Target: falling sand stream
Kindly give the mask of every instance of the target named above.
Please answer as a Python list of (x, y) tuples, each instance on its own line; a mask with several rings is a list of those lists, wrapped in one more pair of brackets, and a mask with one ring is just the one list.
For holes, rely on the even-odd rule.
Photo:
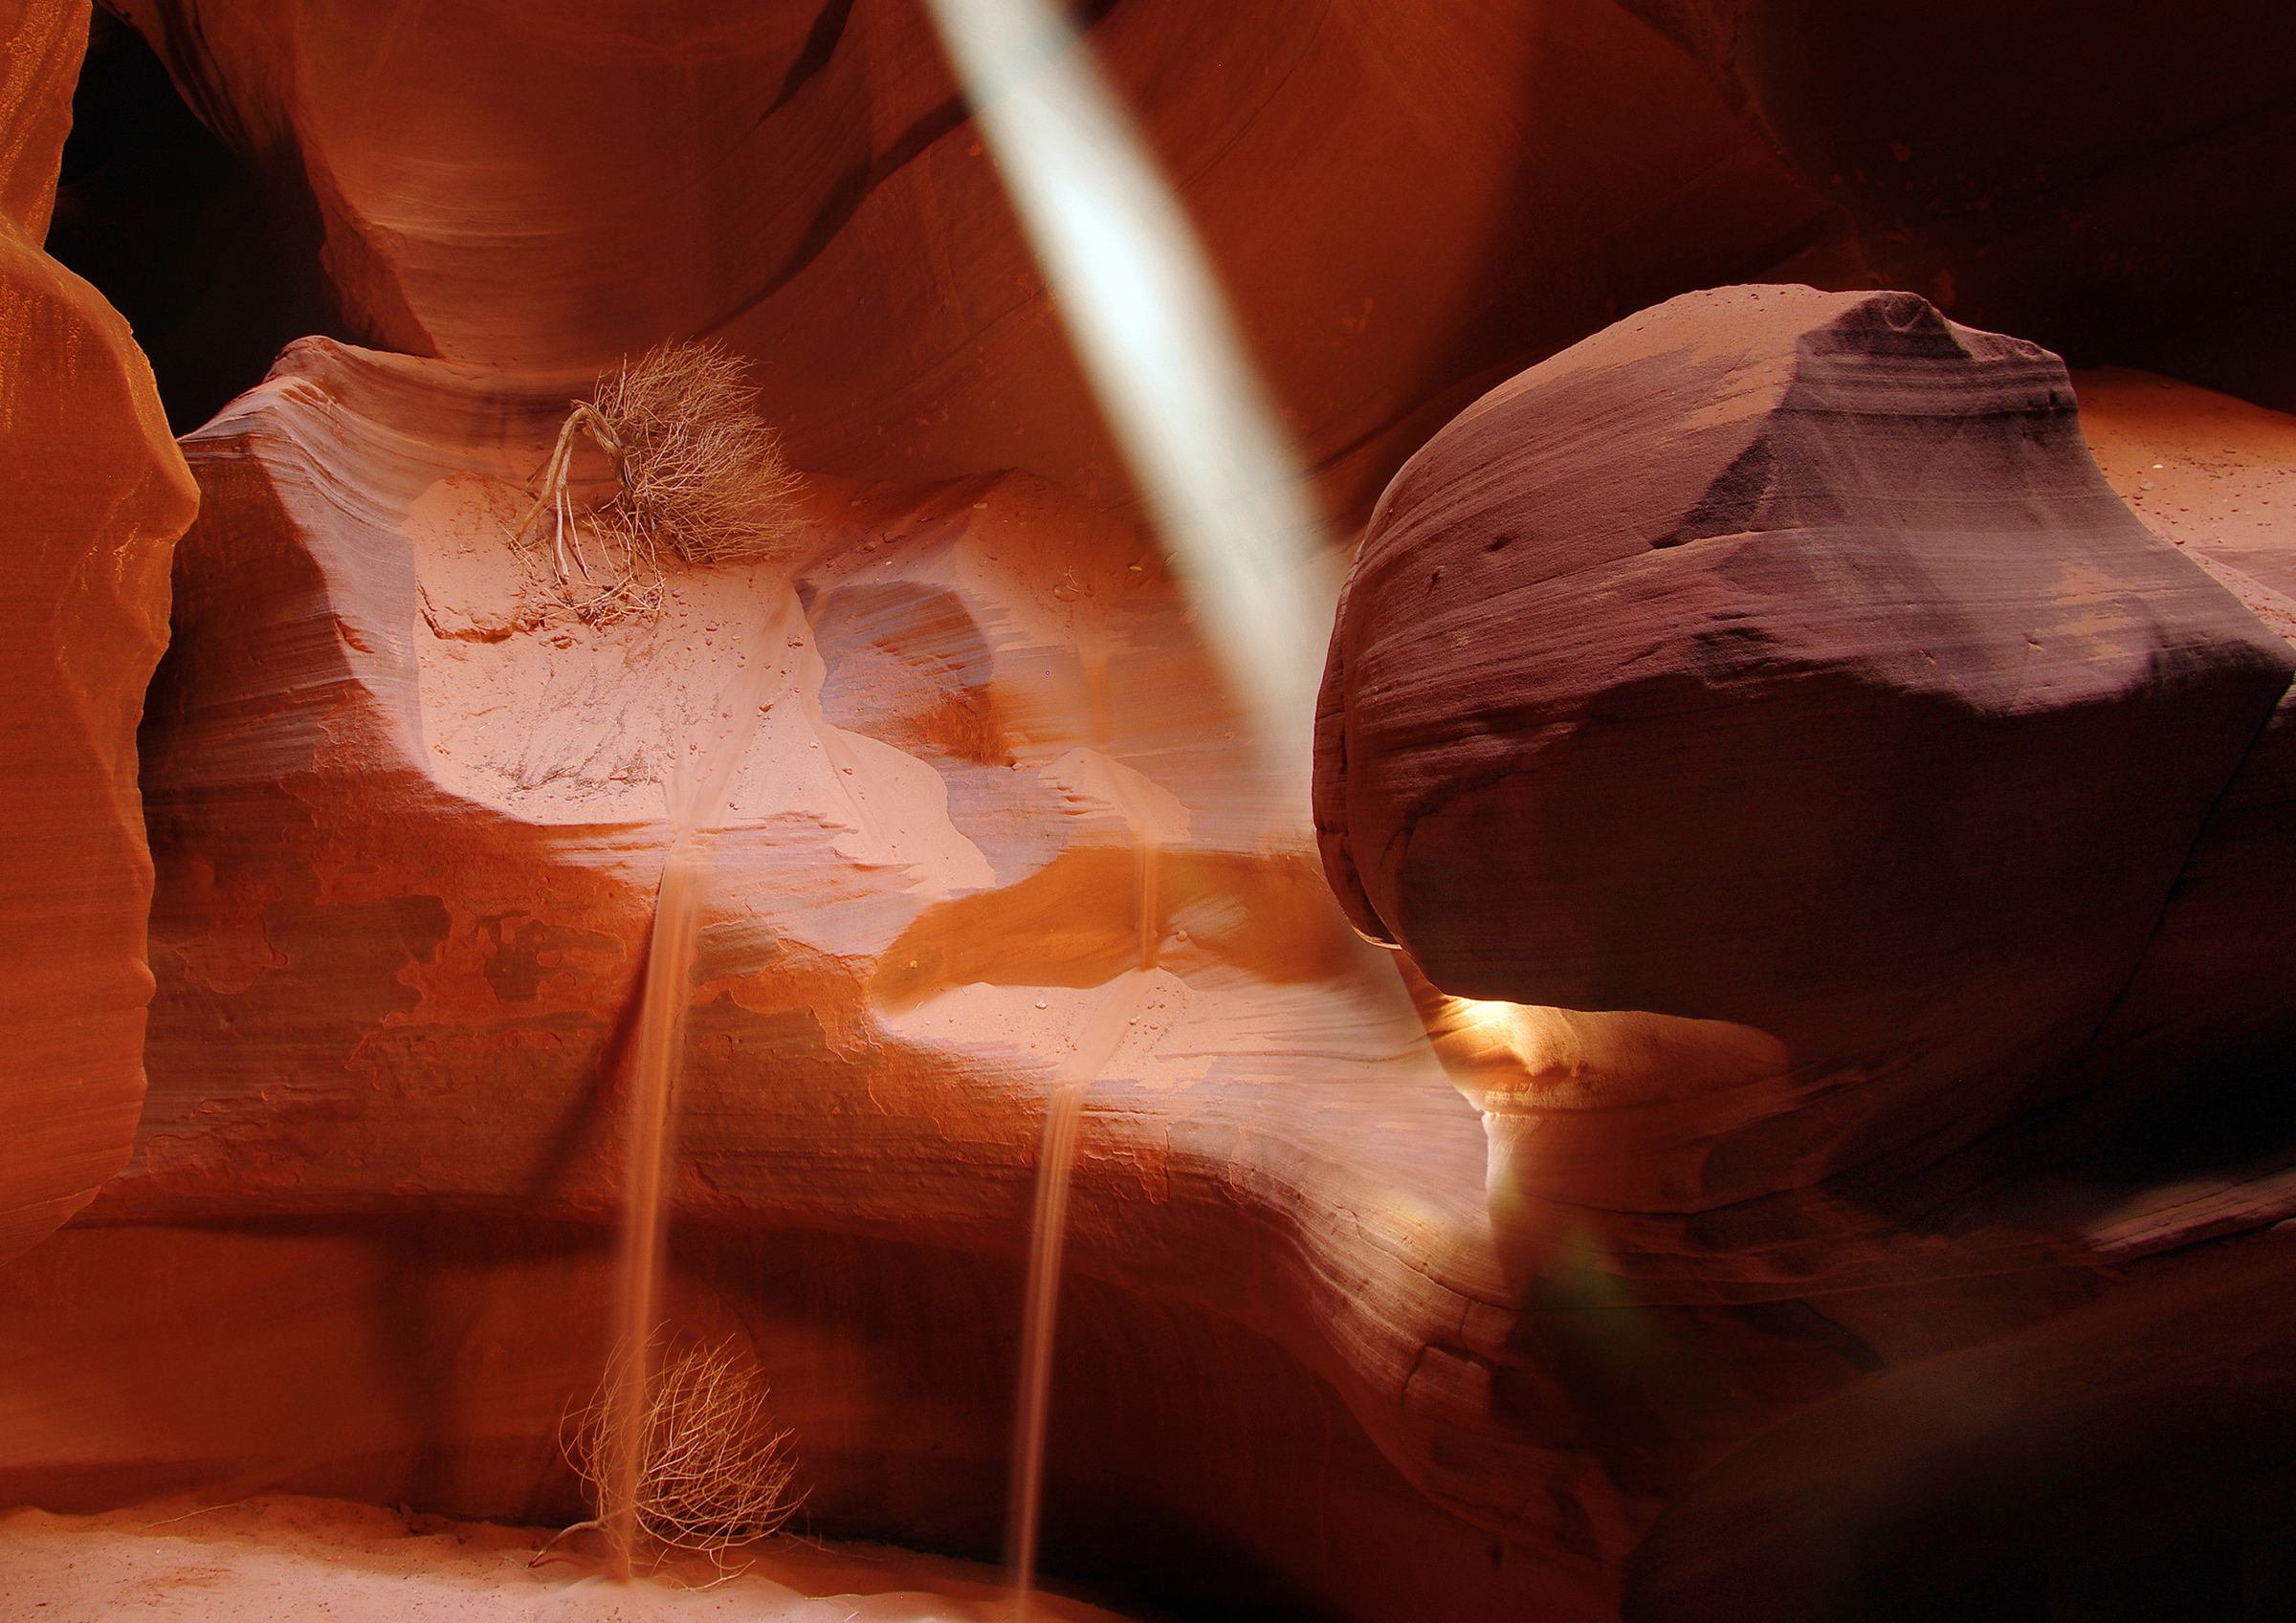
[[(687, 723), (682, 750), (673, 738), (663, 784), (672, 835), (660, 878), (629, 1072), (625, 1198), (618, 1261), (618, 1289), (604, 1433), (609, 1443), (600, 1512), (614, 1578), (629, 1579), (637, 1542), (646, 1411), (659, 1355), (661, 1280), (676, 1152), (676, 1086), (691, 964), (696, 952), (710, 856), (737, 773), (757, 734), (760, 718), (789, 691), (789, 661), (759, 659), (741, 666), (706, 715)], [(1161, 830), (1155, 811), (1121, 772), (1108, 779), (1136, 851), (1137, 953), (1135, 966), (1108, 982), (1085, 1014), (1054, 1076), (1037, 1164), (1006, 1527), (1015, 1623), (1026, 1623), (1032, 1607), (1055, 1322), (1071, 1178), (1086, 1096), (1124, 1040), (1142, 1006), (1159, 943), (1158, 893)], [(1079, 627), (1094, 745), (1108, 744), (1106, 629)], [(792, 592), (765, 628), (768, 638), (798, 646), (803, 611)]]
[(614, 1577), (626, 1581), (630, 1577), (645, 1432), (642, 1422), (653, 1375), (661, 1266), (666, 1249), (667, 1209), (675, 1152), (674, 1075), (687, 993), (685, 973), (696, 937), (705, 849), (699, 830), (682, 826), (673, 837), (662, 873), (645, 971), (629, 1100), (629, 1122), (625, 1207), (618, 1267), (620, 1279), (605, 1436), (610, 1442), (602, 1512)]
[[(1015, 1584), (1013, 1619), (1022, 1623), (1028, 1617), (1035, 1567), (1053, 1342), (1070, 1183), (1084, 1102), (1092, 1085), (1120, 1043), (1146, 986), (1145, 964), (1111, 980), (1078, 1030), (1072, 1051), (1058, 1070), (1049, 1102), (1038, 1162), (1025, 1301), (1024, 1333), (1007, 1516), (1008, 1559)], [(1153, 845), (1143, 845), (1144, 866), (1153, 872)]]
[[(793, 661), (758, 657), (740, 664), (707, 713), (669, 739), (670, 759), (663, 780), (672, 838), (663, 866), (643, 977), (628, 1094), (628, 1143), (613, 1356), (608, 1365), (605, 1437), (609, 1440), (601, 1515), (614, 1578), (629, 1580), (636, 1540), (645, 1413), (654, 1374), (669, 1203), (676, 1155), (676, 1074), (689, 991), (688, 971), (697, 950), (704, 882), (715, 835), (723, 818), (734, 779), (767, 710), (787, 691)], [(792, 590), (765, 626), (767, 641), (802, 626), (802, 610)]]
[[(1133, 839), (1136, 853), (1137, 964), (1108, 983), (1076, 1030), (1070, 1054), (1057, 1068), (1039, 1152), (1024, 1304), (1024, 1324), (1006, 1521), (1008, 1564), (1014, 1580), (1013, 1623), (1027, 1623), (1030, 1612), (1036, 1561), (1055, 1327), (1070, 1185), (1086, 1095), (1118, 1047), (1140, 1008), (1159, 942), (1158, 889), (1160, 844), (1157, 820), (1122, 774), (1114, 774), (1108, 782)], [(1077, 627), (1095, 747), (1108, 744), (1108, 655), (1104, 625)]]

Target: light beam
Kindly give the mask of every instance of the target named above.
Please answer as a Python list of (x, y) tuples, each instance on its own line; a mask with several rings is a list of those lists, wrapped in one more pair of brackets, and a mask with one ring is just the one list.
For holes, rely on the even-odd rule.
[(1072, 24), (1045, 0), (926, 0), (1054, 296), (1064, 324), (1166, 545), (1178, 559), (1206, 638), (1246, 712), (1287, 814), (1304, 821), (1315, 697), (1329, 617), (1308, 573), (1319, 537), (1299, 468), (1276, 423), (1191, 228)]

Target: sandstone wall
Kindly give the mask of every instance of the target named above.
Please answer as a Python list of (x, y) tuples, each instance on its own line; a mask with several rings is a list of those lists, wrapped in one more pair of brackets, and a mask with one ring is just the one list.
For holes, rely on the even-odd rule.
[(11, 837), (0, 861), (0, 907), (11, 926), (0, 954), (0, 1040), (10, 1056), (0, 1074), (0, 1257), (31, 1246), (83, 1205), (125, 1159), (144, 1095), (142, 1042), (151, 981), (144, 957), (151, 871), (142, 822), (134, 737), (145, 682), (166, 642), (171, 545), (194, 513), (197, 492), (165, 427), (150, 374), (125, 324), (96, 291), (41, 252), (87, 17), (86, 5), (34, 3), (10, 9), (0, 98), (0, 452), (11, 493), (0, 530), (0, 689), (9, 700), (0, 717), (0, 805)]

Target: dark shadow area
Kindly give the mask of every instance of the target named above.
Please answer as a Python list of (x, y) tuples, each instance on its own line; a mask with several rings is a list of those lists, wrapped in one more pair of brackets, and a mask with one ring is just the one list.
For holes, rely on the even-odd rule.
[(2172, 1076), (2171, 1083), (2130, 1102), (2124, 1112), (2074, 1137), (2063, 1163), (2069, 1174), (2124, 1192), (2296, 1160), (2296, 1030), (2281, 1030)]
[[(2271, 1222), (2285, 1207), (2286, 1171), (2296, 1158), (2296, 1029), (2282, 1027), (2181, 1065), (2126, 1075), (2024, 1118), (1909, 1182), (1904, 1198), (1941, 1230), (1954, 1232), (2003, 1222), (2064, 1236), (2094, 1236), (2151, 1248), (2165, 1242), (2186, 1243)], [(2174, 1231), (2179, 1223), (2196, 1225), (2179, 1240)], [(2146, 1239), (2148, 1225), (2159, 1227), (2158, 1239)]]
[(2296, 186), (2286, 156), (2296, 133), (2296, 90), (2285, 67), (2296, 49), (2296, 12), (2276, 0), (2223, 0), (2178, 16), (2144, 0), (1920, 0), (1843, 7), (1829, 0), (1752, 0), (1736, 40), (1735, 64), (1770, 125), (1819, 193), (1850, 212), (1876, 283), (1922, 292), (1959, 321), (2037, 340), (2082, 367), (2112, 362), (2166, 373), (2283, 410), (2296, 408), (2296, 340), (2284, 317), (2285, 267), (2296, 251)]
[(55, 208), (46, 247), (53, 256), (94, 285), (127, 320), (151, 363), (171, 428), (180, 434), (197, 427), (264, 375), (280, 347), (315, 332), (343, 339), (320, 269), (321, 228), (315, 208), (264, 185), (184, 103), (158, 56), (135, 29), (99, 7), (93, 13), (87, 55), (74, 100), (74, 125), (63, 151)]
[(1629, 1564), (1628, 1623), (2271, 1623), (2296, 1615), (2296, 1385), (2285, 1378), (2292, 1250), (2259, 1239), (2179, 1275), (2157, 1275), (2114, 1297), (1990, 1345), (1889, 1371), (1749, 1443), (1674, 1501)]

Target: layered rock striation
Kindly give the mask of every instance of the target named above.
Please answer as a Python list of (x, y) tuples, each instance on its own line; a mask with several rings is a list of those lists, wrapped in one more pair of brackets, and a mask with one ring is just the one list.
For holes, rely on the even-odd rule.
[[(2099, 1027), (2148, 961), (2172, 895), (2243, 772), (2268, 774), (2266, 727), (2288, 685), (2290, 647), (2216, 581), (2146, 531), (2097, 474), (2062, 364), (2035, 346), (1953, 325), (1913, 296), (1739, 287), (1670, 300), (1530, 371), (1472, 406), (1398, 474), (1362, 545), (1334, 638), (1319, 723), (1318, 821), (1328, 869), (1358, 927), (1407, 947), (1439, 987), (1467, 997), (1734, 1022), (1777, 1040), (1782, 1093), (1741, 1096), (1739, 1159), (1716, 1154), (1689, 1210), (1816, 1181), (1919, 1143), (1932, 1160), (2035, 1104), (2075, 1062), (2094, 1062)], [(2260, 944), (2269, 927), (2263, 906), (2229, 926)]]
[[(1635, 1511), (1579, 1447), (1490, 1416), (1480, 1389), (1426, 1350), (1490, 1304), (1494, 1336), (1512, 1321), (1481, 1211), (1482, 1135), (1432, 1060), (1390, 967), (1346, 931), (1287, 811), (1269, 802), (1161, 563), (1132, 528), (1020, 473), (902, 488), (812, 479), (795, 562), (674, 573), (659, 615), (586, 625), (554, 605), (547, 541), (519, 553), (509, 537), (575, 379), (455, 366), (309, 340), (187, 446), (207, 501), (177, 559), (179, 635), (155, 684), (144, 738), (146, 798), (164, 879), (153, 913), (153, 1078), (136, 1160), (27, 1290), (69, 1307), (7, 1325), (18, 1371), (6, 1491), (85, 1504), (184, 1481), (254, 1479), (370, 1499), (408, 1495), (496, 1516), (571, 1512), (550, 1417), (603, 1360), (607, 1282), (601, 1246), (621, 1199), (627, 1049), (678, 773), (725, 766), (681, 1062), (680, 1316), (740, 1327), (773, 1370), (832, 1524), (991, 1551), (1018, 1319), (1016, 1285), (1045, 1094), (1066, 1066), (1094, 1075), (1071, 1219), (1072, 1419), (1071, 1504), (1049, 1549), (1137, 1568), (1106, 1529), (1145, 1518), (1178, 1546), (1228, 1550), (1213, 1568), (1345, 1616), (1542, 1596), (1564, 1615), (1602, 1615)], [(1206, 1525), (1194, 1425), (1091, 1415), (1093, 1392), (1155, 1391), (1177, 1415), (1223, 1412), (1230, 1378), (1298, 1391), (1221, 1445), (1245, 1473), (1331, 1442), (1339, 1525), (1402, 1520), (1471, 1555), (1439, 1570), (1330, 1547), (1306, 1478), (1269, 1485), (1282, 1513)], [(468, 1360), (405, 1366), (388, 1346), (432, 1317)], [(201, 1330), (155, 1365), (141, 1303), (166, 1300)], [(241, 1391), (218, 1373), (239, 1362), (309, 1371)], [(127, 1436), (88, 1420), (121, 1404), (168, 1415)], [(388, 1402), (355, 1391), (360, 1369), (393, 1372)], [(234, 1395), (163, 1401), (216, 1378)]]
[[(880, 1537), (993, 1551), (1029, 1182), (1053, 1078), (1093, 1073), (1069, 1253), (1047, 1546), (1056, 1565), (1194, 1574), (1181, 1602), (1380, 1619), (1697, 1617), (1718, 1589), (1778, 1614), (1982, 1590), (1903, 1534), (1998, 1463), (2158, 1407), (2131, 1466), (2088, 1442), (2016, 1479), (2042, 1498), (2168, 1469), (2178, 1425), (2235, 1480), (2279, 1432), (2262, 1361), (2285, 1261), (2252, 1233), (2296, 1205), (2283, 1113), (2273, 1112), (2293, 1008), (2272, 932), (2290, 898), (2289, 618), (2276, 548), (2242, 529), (2187, 533), (2141, 474), (2175, 455), (2132, 410), (2100, 483), (2058, 361), (1907, 295), (1730, 287), (1645, 310), (1470, 405), (1413, 458), (1377, 510), (1340, 615), (1321, 719), (1324, 866), (1337, 912), (1287, 809), (1270, 802), (1129, 492), (921, 9), (124, 6), (199, 115), (257, 179), (270, 242), (229, 298), (360, 340), (306, 340), (186, 443), (205, 511), (179, 550), (174, 643), (141, 735), (157, 890), (150, 1082), (133, 1158), (72, 1230), (11, 1265), (0, 1295), (0, 1493), (65, 1508), (198, 1484), (289, 1488), (539, 1519), (575, 1508), (555, 1427), (604, 1357), (625, 1067), (675, 784), (721, 777), (689, 990), (673, 1312), (748, 1341), (773, 1382), (826, 1524)], [(1190, 2), (1076, 14), (1202, 231), (1331, 511), (1359, 516), (1390, 471), (1469, 396), (1563, 343), (1679, 289), (1744, 275), (1897, 276), (1963, 315), (2031, 308), (2063, 201), (2047, 178), (1983, 168), (1833, 68), (1871, 47), (1872, 19), (1787, 28), (1799, 7), (1565, 0), (1533, 9), (1340, 5), (1282, 19)], [(38, 1239), (120, 1164), (141, 1086), (143, 890), (128, 735), (190, 493), (123, 328), (34, 248), (70, 76), (68, 11), (33, 9), (9, 198), (23, 574), (21, 1050), (0, 1153), (0, 1249)], [(788, 565), (680, 573), (658, 615), (588, 625), (508, 533), (571, 394), (663, 335), (714, 334), (812, 472)], [(2215, 238), (2187, 233), (2162, 281), (2124, 252), (2192, 159), (2184, 91), (2091, 188), (2084, 286), (2177, 286)], [(2152, 351), (2220, 351), (2223, 321), (2163, 300)], [(2251, 1403), (2258, 1448), (2226, 1445), (2211, 1382)], [(2245, 77), (2232, 147), (2274, 127)], [(1878, 1553), (1845, 1573), (1821, 1558), (1845, 1539)]]
[[(1056, 300), (1027, 247), (923, 7), (883, 0), (763, 7), (713, 0), (653, 14), (606, 3), (408, 11), (379, 0), (138, 0), (121, 8), (159, 53), (190, 107), (259, 181), (276, 247), (243, 274), (277, 283), (272, 303), (300, 305), (323, 283), (336, 334), (369, 347), (464, 362), (596, 370), (670, 336), (715, 335), (758, 362), (767, 406), (800, 467), (863, 479), (929, 480), (1017, 467), (1108, 506), (1129, 500), (1129, 482), (1066, 344)], [(1096, 2), (1071, 11), (1200, 233), (1278, 405), (1332, 506), (1359, 517), (1402, 455), (1495, 379), (1659, 296), (1760, 274), (1825, 238), (1837, 218), (1668, 40), (1608, 0), (1566, 0), (1541, 7), (1401, 8), (1369, 0), (1265, 16), (1208, 0), (1143, 7)], [(252, 385), (269, 349), (243, 358)]]
[(164, 423), (149, 370), (121, 319), (96, 290), (41, 252), (87, 19), (86, 5), (37, 4), (11, 11), (0, 88), (0, 451), (11, 479), (0, 603), (0, 750), (7, 761), (0, 802), (11, 837), (0, 861), (0, 908), (11, 927), (0, 954), (0, 1038), (10, 1057), (0, 1086), (0, 1259), (33, 1245), (77, 1210), (126, 1159), (144, 1090), (141, 1050), (151, 981), (144, 964), (144, 928), (152, 880), (138, 795), (134, 736), (146, 681), (167, 637), (169, 549), (195, 511), (196, 491)]
[(1436, 1052), (1486, 1117), (1494, 1243), (1532, 1301), (1592, 1265), (1636, 1305), (1697, 1287), (1776, 1299), (1845, 1334), (1875, 1373), (1691, 1464), (1629, 1558), (1623, 1610), (1635, 1620), (2130, 1614), (2125, 1606), (2281, 1606), (2285, 1518), (2230, 1511), (2282, 1494), (2292, 1418), (2273, 1378), (2296, 1166), (2284, 1086), (2296, 1009), (2281, 946), (2291, 848), (2285, 757), (2296, 618), (2276, 587), (2288, 533), (2270, 512), (2285, 420), (2154, 379), (2091, 378), (2093, 460), (2064, 366), (2035, 345), (1956, 325), (1913, 296), (1767, 287), (1688, 295), (1622, 323), (1485, 396), (1408, 462), (1380, 504), (1342, 598), (1318, 715), (1316, 817), (1329, 879), (1358, 928), (1406, 949)]

